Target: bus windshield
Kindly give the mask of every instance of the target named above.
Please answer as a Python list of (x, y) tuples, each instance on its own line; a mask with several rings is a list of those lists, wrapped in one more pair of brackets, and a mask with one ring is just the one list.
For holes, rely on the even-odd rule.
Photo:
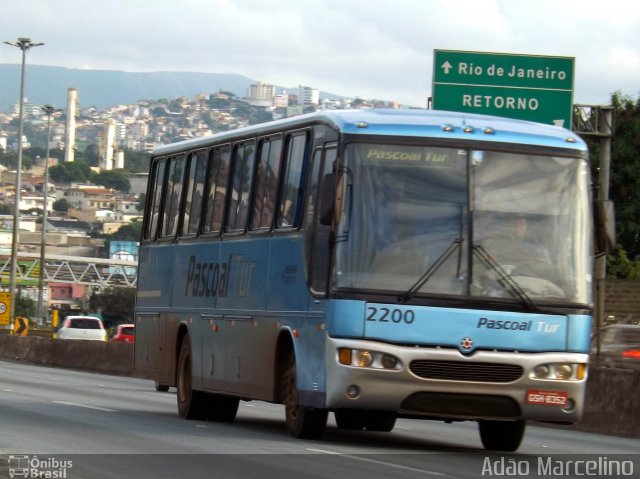
[(516, 301), (591, 304), (591, 238), (589, 232), (589, 174), (586, 160), (579, 158), (443, 147), (351, 143), (346, 146), (343, 157), (344, 193), (345, 198), (338, 228), (333, 285), (337, 288), (398, 293), (407, 299), (411, 296), (448, 295), (483, 298), (512, 298)]

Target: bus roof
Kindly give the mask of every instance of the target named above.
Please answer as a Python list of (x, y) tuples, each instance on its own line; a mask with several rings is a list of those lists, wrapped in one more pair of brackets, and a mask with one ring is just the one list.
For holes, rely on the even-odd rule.
[(325, 110), (280, 120), (245, 127), (204, 137), (196, 138), (158, 147), (153, 152), (154, 156), (169, 154), (191, 149), (203, 148), (215, 142), (223, 142), (238, 138), (265, 135), (280, 131), (306, 127), (315, 124), (327, 124), (346, 134), (371, 135), (381, 135), (468, 140), (541, 146), (586, 151), (586, 144), (578, 135), (564, 128), (521, 120), (475, 114), (421, 109), (355, 109), (351, 110)]

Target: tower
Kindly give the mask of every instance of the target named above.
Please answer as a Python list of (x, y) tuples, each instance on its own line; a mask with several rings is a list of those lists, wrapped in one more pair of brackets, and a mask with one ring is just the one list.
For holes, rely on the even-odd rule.
[(102, 161), (100, 165), (100, 170), (112, 170), (114, 167), (114, 153), (116, 141), (116, 124), (115, 120), (110, 118), (105, 122), (104, 141), (102, 145), (102, 150), (101, 155)]
[(70, 87), (67, 94), (67, 115), (65, 137), (65, 153), (64, 162), (74, 162), (75, 140), (76, 116), (77, 114), (77, 89)]

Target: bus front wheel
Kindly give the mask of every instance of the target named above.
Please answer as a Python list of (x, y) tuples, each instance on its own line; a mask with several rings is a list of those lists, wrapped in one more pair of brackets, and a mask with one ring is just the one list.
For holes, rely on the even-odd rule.
[(188, 419), (206, 419), (207, 402), (205, 393), (192, 390), (192, 357), (189, 334), (187, 332), (182, 341), (178, 362), (176, 387), (177, 391), (177, 402), (179, 415), (183, 418)]
[(284, 374), (282, 388), (282, 397), (285, 407), (286, 423), (288, 432), (295, 438), (317, 439), (321, 437), (325, 431), (328, 414), (327, 409), (316, 409), (303, 406), (298, 403), (298, 394), (295, 358), (291, 354)]
[(517, 450), (523, 438), (526, 426), (526, 421), (522, 420), (514, 421), (504, 421), (478, 420), (480, 437), (483, 445), (485, 449), (495, 451), (513, 452)]

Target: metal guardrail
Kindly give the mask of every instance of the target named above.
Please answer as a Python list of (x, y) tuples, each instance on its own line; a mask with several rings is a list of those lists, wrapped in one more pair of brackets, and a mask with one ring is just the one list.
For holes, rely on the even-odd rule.
[[(54, 255), (46, 255), (44, 269), (44, 281), (49, 282), (79, 284), (104, 287), (121, 286), (135, 287), (137, 283), (137, 261), (132, 261), (74, 256)], [(17, 284), (27, 284), (31, 285), (38, 282), (41, 268), (39, 253), (18, 252), (18, 266), (16, 274)], [(0, 256), (0, 276), (8, 281), (11, 265), (11, 256)]]

